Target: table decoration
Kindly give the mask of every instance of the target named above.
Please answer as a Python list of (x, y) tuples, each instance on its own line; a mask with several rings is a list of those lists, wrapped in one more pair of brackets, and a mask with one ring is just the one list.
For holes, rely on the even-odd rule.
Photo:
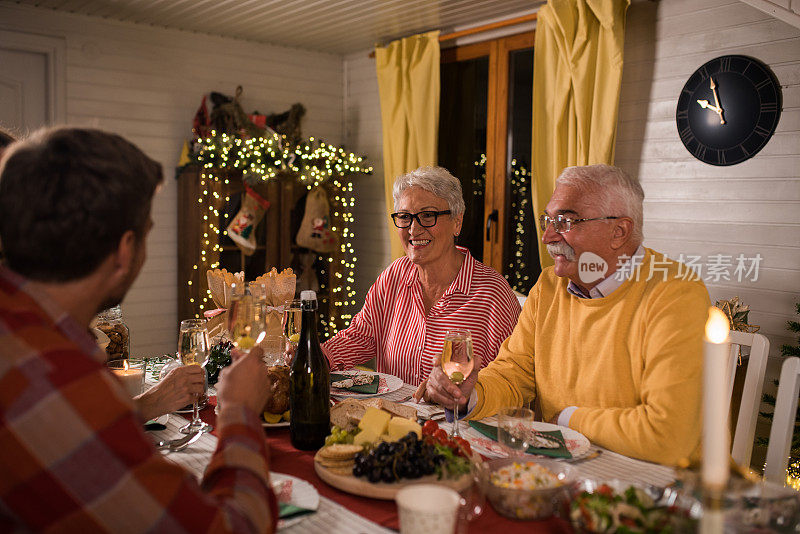
[(127, 359), (108, 362), (107, 366), (117, 378), (132, 398), (142, 393), (144, 382), (145, 366), (145, 362), (141, 360), (136, 360)]
[(721, 533), (723, 529), (723, 521), (721, 507), (721, 498), (729, 477), (730, 438), (728, 427), (729, 398), (726, 391), (727, 385), (729, 350), (729, 321), (722, 311), (715, 307), (710, 307), (705, 329), (703, 385), (703, 443), (701, 477), (703, 489), (705, 511), (701, 521), (701, 533)]

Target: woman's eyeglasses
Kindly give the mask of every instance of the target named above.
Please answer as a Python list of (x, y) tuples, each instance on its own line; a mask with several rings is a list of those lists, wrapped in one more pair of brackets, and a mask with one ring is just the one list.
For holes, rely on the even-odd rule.
[(450, 210), (435, 211), (429, 210), (416, 213), (400, 212), (392, 213), (391, 216), (396, 227), (401, 228), (409, 228), (415, 218), (417, 220), (418, 224), (424, 227), (432, 227), (436, 225), (438, 216), (441, 215), (451, 214)]

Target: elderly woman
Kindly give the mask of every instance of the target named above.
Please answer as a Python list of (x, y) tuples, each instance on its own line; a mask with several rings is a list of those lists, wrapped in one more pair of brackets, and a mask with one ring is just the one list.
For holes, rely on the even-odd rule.
[(442, 167), (424, 167), (398, 177), (393, 186), (394, 212), (391, 216), (406, 254), (388, 267), (369, 290), (363, 308), (354, 318), (348, 328), (338, 333), (322, 346), (333, 368), (348, 368), (376, 357), (377, 370), (400, 377), (408, 384), (419, 385), (439, 363), (445, 334), (450, 328), (471, 330), (476, 363), (482, 368), (495, 358), (501, 344), (512, 332), (520, 312), (520, 305), (505, 279), (494, 270), (474, 259), (466, 249), (454, 244), (461, 229), (465, 208), (460, 182)]

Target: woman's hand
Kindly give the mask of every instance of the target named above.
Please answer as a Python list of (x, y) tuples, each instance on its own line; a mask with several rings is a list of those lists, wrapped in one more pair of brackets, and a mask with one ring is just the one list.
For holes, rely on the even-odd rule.
[(478, 373), (477, 366), (472, 372), (460, 385), (454, 384), (447, 376), (440, 367), (435, 367), (427, 379), (423, 398), (427, 401), (436, 403), (448, 409), (453, 410), (457, 402), (460, 414), (465, 409), (472, 391), (477, 381)]
[(147, 420), (175, 411), (193, 402), (204, 392), (205, 376), (205, 369), (197, 365), (189, 365), (175, 368), (171, 371), (152, 388), (135, 398), (134, 400), (143, 418)]

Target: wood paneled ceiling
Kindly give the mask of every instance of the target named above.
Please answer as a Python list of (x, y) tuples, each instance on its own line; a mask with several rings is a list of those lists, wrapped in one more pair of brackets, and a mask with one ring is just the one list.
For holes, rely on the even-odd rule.
[(278, 45), (339, 54), (363, 51), (397, 38), (434, 29), (449, 31), (464, 29), (469, 26), (533, 12), (542, 4), (545, 0), (15, 0), (18, 4), (107, 19), (237, 38)]

